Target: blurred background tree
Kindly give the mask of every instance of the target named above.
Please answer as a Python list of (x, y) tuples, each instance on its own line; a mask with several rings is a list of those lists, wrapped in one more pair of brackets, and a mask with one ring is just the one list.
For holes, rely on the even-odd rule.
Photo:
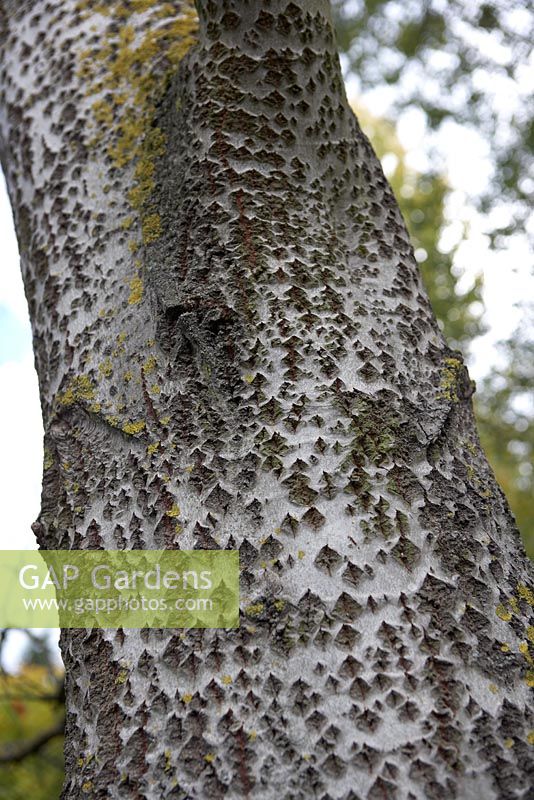
[[(59, 798), (63, 780), (63, 729), (64, 723), (63, 670), (57, 666), (48, 639), (26, 630), (25, 635), (27, 639), (20, 665), (15, 672), (9, 672), (0, 666), (0, 800), (26, 800), (29, 796), (35, 800), (52, 800)], [(2, 664), (2, 651), (11, 632), (3, 630), (0, 634), (0, 665)]]
[(534, 424), (533, 401), (534, 373), (534, 342), (531, 337), (534, 326), (534, 310), (531, 306), (530, 315), (525, 311), (526, 325), (516, 331), (513, 337), (500, 344), (504, 357), (504, 366), (492, 370), (480, 385), (476, 407), (481, 443), (488, 455), (496, 476), (508, 499), (525, 542), (528, 554), (534, 559)]
[(461, 288), (460, 281), (461, 273), (455, 269), (455, 255), (461, 240), (447, 250), (441, 244), (443, 230), (448, 223), (446, 205), (450, 189), (444, 176), (431, 172), (422, 173), (408, 164), (407, 155), (398, 138), (394, 124), (385, 119), (375, 118), (363, 105), (356, 105), (354, 109), (362, 128), (371, 141), (397, 198), (410, 233), (416, 256), (439, 323), (450, 345), (467, 353), (472, 340), (483, 333), (482, 273), (478, 274), (470, 286)]
[[(452, 189), (447, 182), (443, 143), (453, 131), (476, 136), (487, 157), (489, 176), (482, 191), (466, 193), (468, 203), (476, 209), (492, 248), (506, 248), (513, 237), (534, 237), (531, 211), (534, 186), (534, 122), (532, 111), (534, 10), (528, 3), (512, 0), (492, 2), (447, 0), (333, 0), (336, 31), (346, 77), (358, 98), (357, 117), (380, 157), (407, 223), (429, 296), (445, 335), (452, 346), (461, 350), (469, 362), (471, 343), (487, 329), (483, 303), (482, 269), (468, 287), (455, 259), (462, 236), (453, 247), (444, 248), (444, 231), (452, 219), (446, 214)], [(524, 306), (522, 325), (505, 341), (499, 344), (500, 357), (478, 384), (475, 406), (482, 443), (501, 487), (505, 491), (530, 556), (534, 559), (534, 315), (532, 307)], [(424, 120), (426, 161), (432, 168), (423, 172), (412, 168), (397, 134), (397, 124), (407, 112), (417, 110)], [(378, 98), (380, 107), (387, 106), (387, 119), (374, 116), (368, 111)]]
[[(504, 244), (503, 238), (524, 227), (529, 216), (534, 185), (532, 158), (534, 147), (534, 122), (529, 101), (532, 90), (534, 15), (531, 4), (522, 0), (470, 0), (372, 0), (332, 0), (339, 50), (346, 55), (346, 70), (358, 81), (360, 93), (379, 90), (388, 96), (392, 119), (397, 119), (408, 108), (418, 108), (424, 115), (430, 133), (458, 126), (464, 131), (474, 130), (484, 138), (492, 168), (492, 180), (486, 191), (474, 199), (481, 210), (490, 214), (492, 226), (488, 232), (495, 244)], [(439, 161), (439, 150), (433, 154)]]

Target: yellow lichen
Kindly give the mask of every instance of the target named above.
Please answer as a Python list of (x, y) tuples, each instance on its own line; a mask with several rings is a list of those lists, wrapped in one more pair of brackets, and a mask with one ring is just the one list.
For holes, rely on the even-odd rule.
[(438, 394), (438, 398), (442, 398), (447, 400), (450, 402), (458, 402), (457, 388), (458, 380), (458, 374), (462, 366), (462, 362), (456, 358), (453, 357), (449, 358), (445, 358), (440, 385), (441, 392)]
[(148, 201), (155, 186), (154, 180), (155, 166), (156, 159), (164, 154), (165, 150), (166, 137), (159, 128), (155, 127), (149, 131), (144, 141), (142, 154), (140, 153), (138, 162), (135, 169), (134, 176), (136, 184), (130, 191), (128, 195), (128, 199), (132, 208), (138, 210), (142, 208)]
[(92, 108), (94, 115), (96, 121), (105, 125), (111, 125), (113, 122), (113, 108), (107, 101), (100, 99), (93, 103)]
[(505, 605), (499, 604), (496, 608), (495, 612), (499, 618), (506, 622), (510, 621), (512, 618), (512, 613), (506, 609)]
[[(157, 105), (178, 65), (196, 39), (198, 20), (193, 0), (186, 0), (178, 14), (173, 3), (156, 4), (147, 0), (111, 0), (105, 3), (85, 9), (82, 2), (78, 4), (82, 15), (97, 14), (110, 17), (113, 24), (106, 23), (97, 46), (79, 51), (79, 75), (87, 87), (87, 96), (95, 97), (92, 107), (95, 125), (108, 127), (111, 135), (93, 137), (92, 142), (95, 146), (106, 140), (110, 143), (107, 150), (113, 168), (121, 168), (135, 162), (134, 179), (135, 183), (129, 195), (129, 202), (134, 209), (145, 211), (143, 222), (143, 240), (149, 244), (161, 234), (160, 218), (147, 205), (154, 186), (155, 159), (164, 153), (165, 135), (153, 124)], [(140, 20), (135, 15), (150, 13), (153, 17)], [(132, 221), (128, 217), (122, 225), (126, 230), (130, 227)]]
[(161, 235), (162, 230), (161, 225), (161, 219), (158, 213), (155, 213), (148, 215), (142, 219), (142, 235), (144, 244), (149, 244), (157, 240)]
[(522, 584), (517, 584), (517, 591), (520, 597), (528, 603), (529, 605), (534, 606), (534, 592), (528, 587)]
[(155, 356), (151, 356), (143, 363), (143, 370), (146, 376), (155, 370), (157, 363)]
[(166, 512), (167, 516), (172, 518), (177, 517), (180, 515), (180, 509), (178, 505), (174, 504), (171, 509)]
[(94, 388), (88, 376), (82, 375), (74, 378), (70, 381), (65, 391), (58, 396), (58, 401), (61, 405), (68, 406), (78, 401), (89, 401), (94, 399)]
[(257, 604), (252, 604), (247, 607), (245, 611), (248, 616), (258, 616), (263, 612), (264, 608), (264, 603), (255, 603)]
[(164, 753), (165, 759), (165, 764), (164, 769), (165, 773), (170, 771), (172, 767), (171, 758), (171, 751), (167, 749)]
[(47, 448), (44, 449), (43, 470), (45, 471), (49, 470), (53, 466), (54, 460), (52, 452)]
[(229, 675), (224, 675), (221, 680), (224, 685), (228, 685), (232, 683), (232, 677)]
[(121, 222), (121, 228), (124, 230), (128, 230), (130, 229), (132, 225), (134, 220), (132, 216), (126, 216)]
[(127, 302), (131, 305), (136, 304), (140, 302), (143, 296), (143, 283), (140, 277), (137, 276), (130, 280), (130, 295)]
[(183, 695), (182, 696), (182, 700), (185, 704), (189, 704), (193, 698), (192, 694), (186, 693)]
[(119, 685), (121, 685), (125, 683), (128, 676), (128, 671), (124, 669), (122, 669), (119, 673), (116, 679), (115, 683)]
[(146, 11), (150, 9), (154, 6), (154, 0), (130, 0), (131, 10), (135, 13), (140, 13)]
[(100, 374), (104, 377), (110, 377), (113, 371), (113, 366), (111, 360), (108, 358), (103, 361), (98, 367)]
[(128, 422), (123, 425), (122, 429), (125, 433), (134, 435), (141, 432), (145, 429), (145, 421), (137, 421), (135, 422)]
[(204, 760), (209, 763), (211, 763), (214, 761), (215, 757), (216, 756), (212, 753), (209, 753), (204, 756)]
[(158, 449), (160, 445), (160, 441), (150, 444), (147, 448), (147, 452), (149, 455), (153, 455)]

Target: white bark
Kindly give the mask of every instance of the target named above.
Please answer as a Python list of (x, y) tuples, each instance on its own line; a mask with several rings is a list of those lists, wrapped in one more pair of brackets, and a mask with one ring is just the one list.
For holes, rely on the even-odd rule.
[(63, 632), (62, 645), (67, 671), (67, 774), (63, 798), (439, 798), (530, 798), (534, 711), (528, 695), (532, 681), (532, 575), (510, 513), (479, 447), (471, 410), (472, 387), (459, 354), (448, 351), (429, 307), (402, 219), (380, 166), (346, 103), (325, 0), (299, 4), (285, 0), (202, 2), (200, 39), (186, 52), (192, 24), (185, 5), (145, 0), (2, 2), (1, 153), (15, 216), (32, 323), (46, 434), (42, 513), (35, 528), (41, 547), (240, 548), (242, 565), (242, 625), (238, 631)]

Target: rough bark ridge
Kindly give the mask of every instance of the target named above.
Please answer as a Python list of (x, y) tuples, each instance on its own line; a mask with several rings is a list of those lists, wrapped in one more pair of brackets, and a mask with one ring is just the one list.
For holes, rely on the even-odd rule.
[(424, 295), (406, 231), (382, 170), (345, 101), (326, 0), (300, 4), (287, 0), (201, 2), (198, 43), (192, 9), (179, 2), (39, 0), (2, 5), (1, 149), (20, 242), (22, 266), (31, 313), (46, 432), (43, 508), (35, 529), (42, 547), (240, 548), (242, 564), (242, 625), (238, 631), (64, 632), (62, 646), (67, 669), (67, 774), (63, 798), (400, 798), (532, 798), (533, 707), (531, 703), (534, 588), (515, 525), (479, 447), (471, 410), (472, 387), (458, 353), (447, 350)]

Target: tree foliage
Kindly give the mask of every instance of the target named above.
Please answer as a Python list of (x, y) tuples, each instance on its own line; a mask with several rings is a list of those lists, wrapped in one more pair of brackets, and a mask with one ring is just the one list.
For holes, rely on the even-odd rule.
[[(2, 671), (0, 678), (0, 800), (21, 800), (30, 796), (35, 800), (50, 800), (59, 797), (63, 780), (63, 738), (61, 734), (63, 719), (62, 674), (49, 664), (25, 663), (17, 673), (9, 674)], [(42, 650), (39, 655), (42, 659)]]
[[(350, 73), (357, 76), (362, 91), (391, 86), (392, 119), (409, 107), (423, 111), (429, 131), (439, 131), (447, 121), (478, 132), (485, 140), (493, 170), (492, 180), (482, 195), (472, 198), (480, 211), (487, 214), (487, 232), (493, 245), (504, 245), (508, 236), (524, 233), (531, 204), (533, 177), (534, 124), (525, 95), (525, 73), (530, 60), (534, 15), (524, 2), (441, 3), (437, 1), (401, 3), (397, 0), (333, 0), (339, 48), (347, 56)], [(388, 176), (406, 221), (416, 251), (420, 252), (423, 278), (435, 312), (448, 341), (468, 355), (470, 342), (485, 330), (485, 320), (479, 313), (482, 289), (481, 277), (466, 291), (461, 290), (455, 267), (455, 250), (445, 253), (438, 246), (444, 226), (448, 185), (438, 171), (425, 175), (409, 169), (392, 122), (373, 119), (364, 109), (357, 110), (379, 156), (394, 153), (398, 162)], [(534, 558), (533, 467), (534, 411), (532, 356), (534, 352), (533, 319), (527, 315), (520, 329), (499, 347), (507, 365), (493, 369), (478, 387), (475, 404), (482, 443), (499, 482), (509, 500), (530, 556)]]
[(491, 183), (477, 200), (482, 210), (499, 209), (500, 219), (487, 231), (495, 244), (503, 244), (505, 236), (522, 227), (528, 218), (534, 183), (534, 123), (527, 99), (530, 86), (526, 77), (531, 59), (531, 44), (534, 31), (534, 14), (523, 1), (478, 0), (468, 3), (458, 0), (443, 3), (438, 0), (404, 2), (400, 0), (333, 0), (339, 49), (347, 55), (351, 72), (358, 77), (362, 91), (391, 86), (391, 102), (394, 118), (408, 107), (418, 107), (424, 114), (430, 130), (437, 131), (446, 123), (451, 122), (480, 133), (485, 140), (493, 170)]
[(415, 252), (420, 264), (424, 282), (439, 322), (450, 345), (467, 353), (471, 341), (485, 331), (482, 321), (482, 276), (478, 275), (471, 286), (466, 289), (461, 287), (459, 273), (455, 271), (455, 254), (460, 241), (451, 250), (444, 250), (440, 242), (447, 223), (446, 204), (450, 189), (445, 178), (436, 172), (422, 173), (410, 166), (396, 133), (395, 125), (388, 120), (374, 118), (365, 107), (357, 107), (356, 112), (361, 125), (371, 140), (376, 153), (386, 166), (390, 164), (391, 168), (386, 170), (388, 179), (394, 191), (410, 233)]
[[(388, 175), (407, 224), (416, 252), (420, 252), (423, 279), (436, 315), (448, 341), (466, 354), (473, 339), (485, 331), (482, 309), (482, 276), (478, 276), (472, 286), (463, 291), (454, 265), (456, 248), (444, 253), (439, 244), (447, 220), (445, 210), (449, 187), (442, 175), (422, 174), (410, 168), (395, 132), (395, 127), (390, 121), (374, 118), (363, 108), (357, 108), (358, 116), (378, 155), (387, 164), (386, 157), (395, 156), (395, 165)], [(504, 366), (494, 367), (480, 384), (475, 397), (475, 410), (482, 444), (500, 485), (507, 496), (530, 557), (534, 559), (534, 508), (532, 502), (534, 491), (534, 412), (533, 399), (534, 373), (534, 343), (528, 333), (534, 329), (534, 314), (531, 309), (530, 321), (499, 347)]]
[(534, 342), (524, 335), (524, 331), (517, 331), (514, 337), (502, 343), (501, 348), (504, 359), (504, 366), (494, 369), (481, 384), (477, 405), (477, 415), (482, 444), (489, 458), (497, 478), (508, 499), (523, 537), (529, 557), (534, 558), (534, 506), (532, 500), (534, 493), (534, 418), (533, 399), (534, 373)]

